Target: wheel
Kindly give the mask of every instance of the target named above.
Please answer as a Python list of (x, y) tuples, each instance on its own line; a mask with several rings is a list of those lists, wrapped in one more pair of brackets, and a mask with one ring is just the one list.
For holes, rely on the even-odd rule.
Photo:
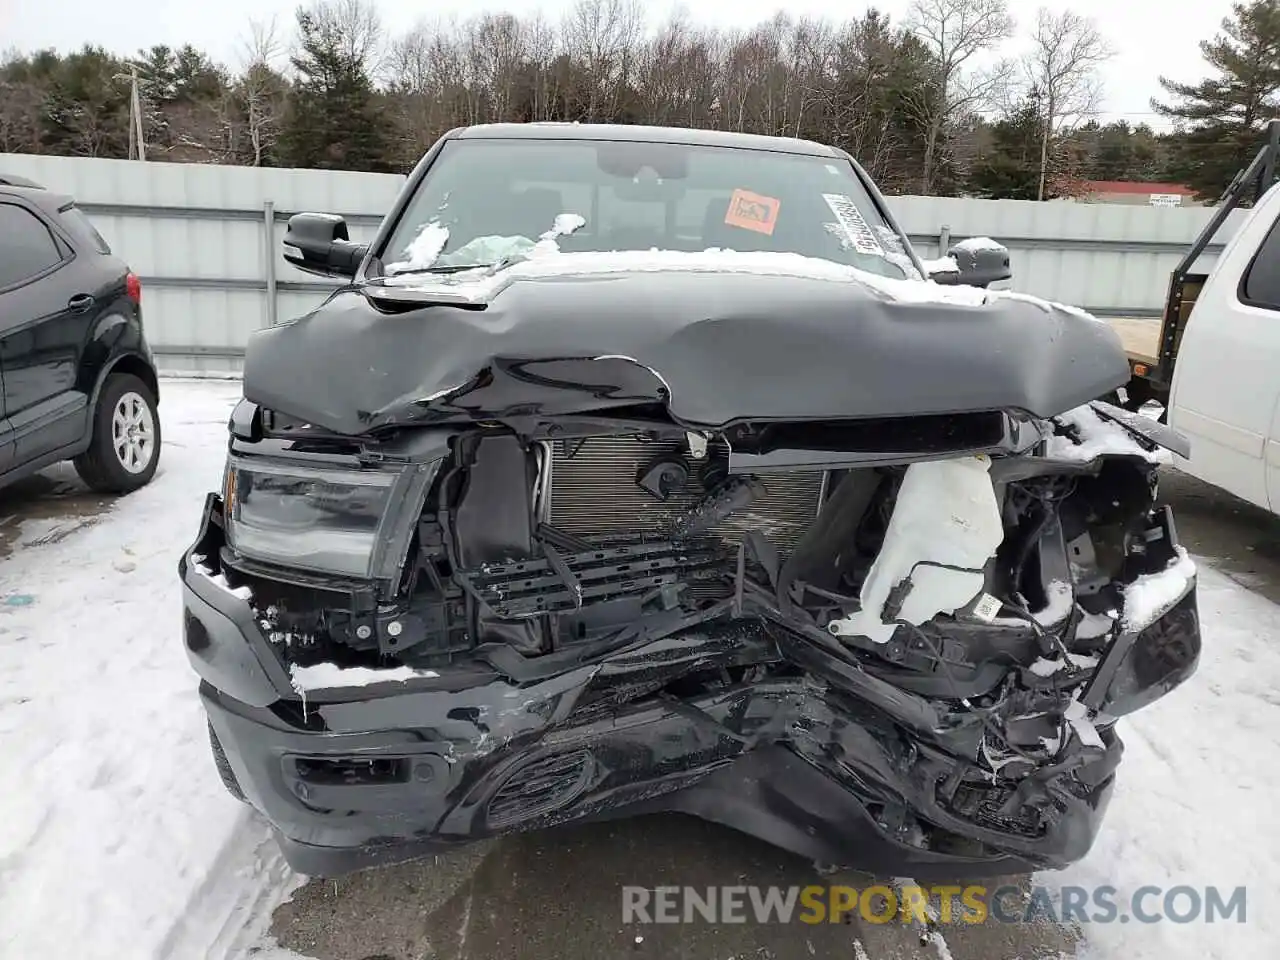
[(103, 385), (93, 417), (91, 442), (87, 451), (73, 461), (77, 473), (90, 488), (98, 492), (125, 493), (138, 489), (150, 482), (158, 466), (161, 446), (161, 429), (156, 399), (146, 384), (132, 374), (111, 374)]
[(240, 787), (222, 746), (210, 722), (208, 730), (213, 757), (216, 769), (227, 791), (236, 799), (243, 802), (247, 802), (244, 793)]

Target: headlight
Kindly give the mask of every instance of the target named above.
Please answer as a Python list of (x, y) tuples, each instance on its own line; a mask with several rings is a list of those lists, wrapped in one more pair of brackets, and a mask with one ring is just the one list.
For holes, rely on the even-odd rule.
[(224, 485), (224, 504), (228, 544), (244, 556), (269, 562), (361, 578), (370, 578), (378, 536), (398, 475), (387, 471), (282, 466), (234, 461), (228, 464)]

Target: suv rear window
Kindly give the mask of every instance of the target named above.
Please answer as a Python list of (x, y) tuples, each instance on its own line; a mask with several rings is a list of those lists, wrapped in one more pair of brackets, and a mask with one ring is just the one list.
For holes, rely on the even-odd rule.
[(66, 207), (62, 212), (62, 216), (69, 221), (74, 229), (76, 228), (90, 239), (100, 253), (109, 255), (112, 251), (108, 244), (86, 215), (77, 206)]

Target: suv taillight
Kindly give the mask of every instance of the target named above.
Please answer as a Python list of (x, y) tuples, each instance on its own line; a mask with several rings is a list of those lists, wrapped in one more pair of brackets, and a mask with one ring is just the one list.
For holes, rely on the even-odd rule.
[(128, 272), (126, 279), (126, 288), (127, 296), (136, 304), (140, 304), (142, 292), (140, 278), (132, 272)]

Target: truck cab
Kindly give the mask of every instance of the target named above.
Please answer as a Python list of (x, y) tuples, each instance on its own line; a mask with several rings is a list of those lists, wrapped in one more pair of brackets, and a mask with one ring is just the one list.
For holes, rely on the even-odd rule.
[[(1126, 389), (1126, 405), (1134, 410), (1153, 400), (1165, 407), (1161, 418), (1191, 441), (1191, 458), (1177, 460), (1179, 469), (1265, 509), (1280, 513), (1280, 191), (1273, 186), (1280, 147), (1280, 121), (1271, 121), (1267, 143), (1225, 192), (1205, 228), (1172, 274), (1163, 320), (1157, 325), (1147, 321), (1113, 321), (1129, 355), (1132, 378)], [(1191, 272), (1196, 262), (1232, 211), (1252, 198), (1254, 204), (1208, 274)]]
[(1168, 405), (1170, 424), (1191, 440), (1191, 460), (1179, 464), (1184, 470), (1265, 509), (1280, 513), (1280, 190), (1271, 187), (1224, 250), (1218, 265), (1204, 283), (1181, 338)]

